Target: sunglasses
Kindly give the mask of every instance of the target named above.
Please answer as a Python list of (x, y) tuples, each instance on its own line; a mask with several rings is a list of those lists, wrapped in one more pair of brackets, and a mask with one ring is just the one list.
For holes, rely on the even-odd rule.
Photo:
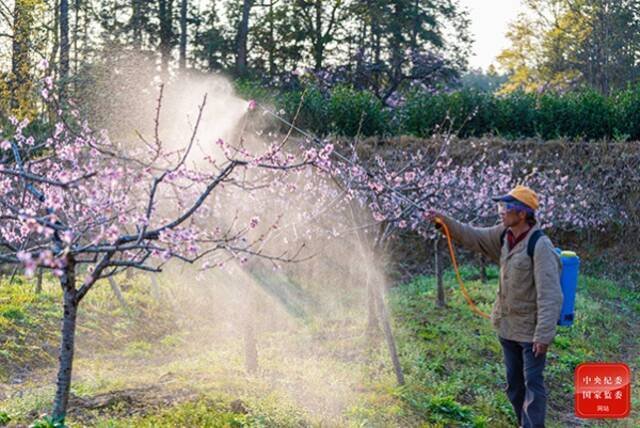
[(498, 214), (500, 215), (508, 213), (508, 212), (519, 211), (523, 209), (523, 207), (517, 204), (513, 203), (502, 202), (498, 202), (497, 206), (498, 210)]

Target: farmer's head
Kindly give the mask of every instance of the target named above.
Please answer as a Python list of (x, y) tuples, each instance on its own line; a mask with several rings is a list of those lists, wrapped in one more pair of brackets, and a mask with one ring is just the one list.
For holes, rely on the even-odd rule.
[(493, 198), (494, 201), (498, 202), (498, 212), (505, 227), (511, 227), (526, 223), (532, 226), (536, 223), (535, 212), (539, 206), (537, 193), (525, 186), (519, 185), (505, 195)]

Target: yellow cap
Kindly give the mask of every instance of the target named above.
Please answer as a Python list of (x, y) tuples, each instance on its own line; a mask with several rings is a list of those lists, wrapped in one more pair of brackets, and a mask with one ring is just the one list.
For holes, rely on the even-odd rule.
[(508, 192), (509, 194), (498, 197), (493, 198), (494, 201), (513, 202), (514, 199), (521, 202), (534, 210), (538, 210), (539, 205), (537, 193), (528, 187), (521, 185), (517, 185), (515, 188)]

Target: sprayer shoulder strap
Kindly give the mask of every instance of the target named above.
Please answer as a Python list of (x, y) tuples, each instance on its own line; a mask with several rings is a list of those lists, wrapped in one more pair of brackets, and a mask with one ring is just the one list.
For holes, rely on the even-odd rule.
[[(529, 239), (527, 247), (527, 253), (529, 257), (533, 260), (534, 253), (535, 251), (535, 247), (538, 241), (544, 234), (542, 230), (538, 229), (533, 232)], [(500, 234), (500, 241), (501, 247), (504, 246), (505, 236), (506, 238), (507, 228)]]

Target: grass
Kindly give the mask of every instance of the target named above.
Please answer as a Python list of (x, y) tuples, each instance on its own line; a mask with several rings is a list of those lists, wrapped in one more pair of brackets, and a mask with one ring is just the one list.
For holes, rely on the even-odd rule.
[[(514, 414), (503, 390), (505, 384), (501, 348), (489, 322), (471, 312), (458, 290), (452, 272), (446, 272), (447, 308), (436, 307), (435, 279), (422, 276), (389, 291), (389, 299), (400, 357), (407, 383), (397, 387), (383, 340), (379, 337), (371, 343), (363, 333), (366, 317), (357, 310), (342, 313), (342, 318), (308, 320), (296, 328), (266, 332), (258, 337), (259, 372), (253, 375), (245, 374), (242, 343), (238, 336), (202, 337), (203, 327), (191, 332), (167, 305), (160, 305), (151, 299), (148, 284), (138, 277), (122, 289), (130, 308), (122, 308), (112, 299), (108, 285), (96, 290), (81, 307), (81, 326), (72, 392), (76, 410), (67, 417), (69, 426), (125, 427), (194, 426), (210, 427), (333, 426), (356, 427), (514, 427)], [(548, 427), (561, 427), (579, 425), (573, 415), (573, 372), (578, 363), (589, 361), (625, 361), (635, 374), (640, 367), (639, 344), (640, 295), (609, 281), (583, 276), (579, 285), (576, 306), (576, 321), (572, 327), (560, 328), (549, 353), (545, 376), (549, 392)], [(44, 341), (57, 343), (59, 293), (50, 282), (41, 295), (35, 296), (23, 278), (12, 284), (0, 283), (1, 368), (7, 381), (27, 366), (21, 385), (0, 385), (0, 425), (17, 426), (30, 423), (49, 409), (53, 390), (54, 352), (34, 353), (30, 351)], [(495, 268), (489, 271), (489, 284), (475, 282), (477, 271), (465, 265), (461, 271), (473, 299), (486, 313), (490, 309), (497, 284)], [(633, 388), (632, 417), (622, 421), (590, 422), (594, 425), (629, 427), (640, 425), (637, 409), (640, 401), (637, 388)], [(199, 315), (187, 313), (191, 324)]]

